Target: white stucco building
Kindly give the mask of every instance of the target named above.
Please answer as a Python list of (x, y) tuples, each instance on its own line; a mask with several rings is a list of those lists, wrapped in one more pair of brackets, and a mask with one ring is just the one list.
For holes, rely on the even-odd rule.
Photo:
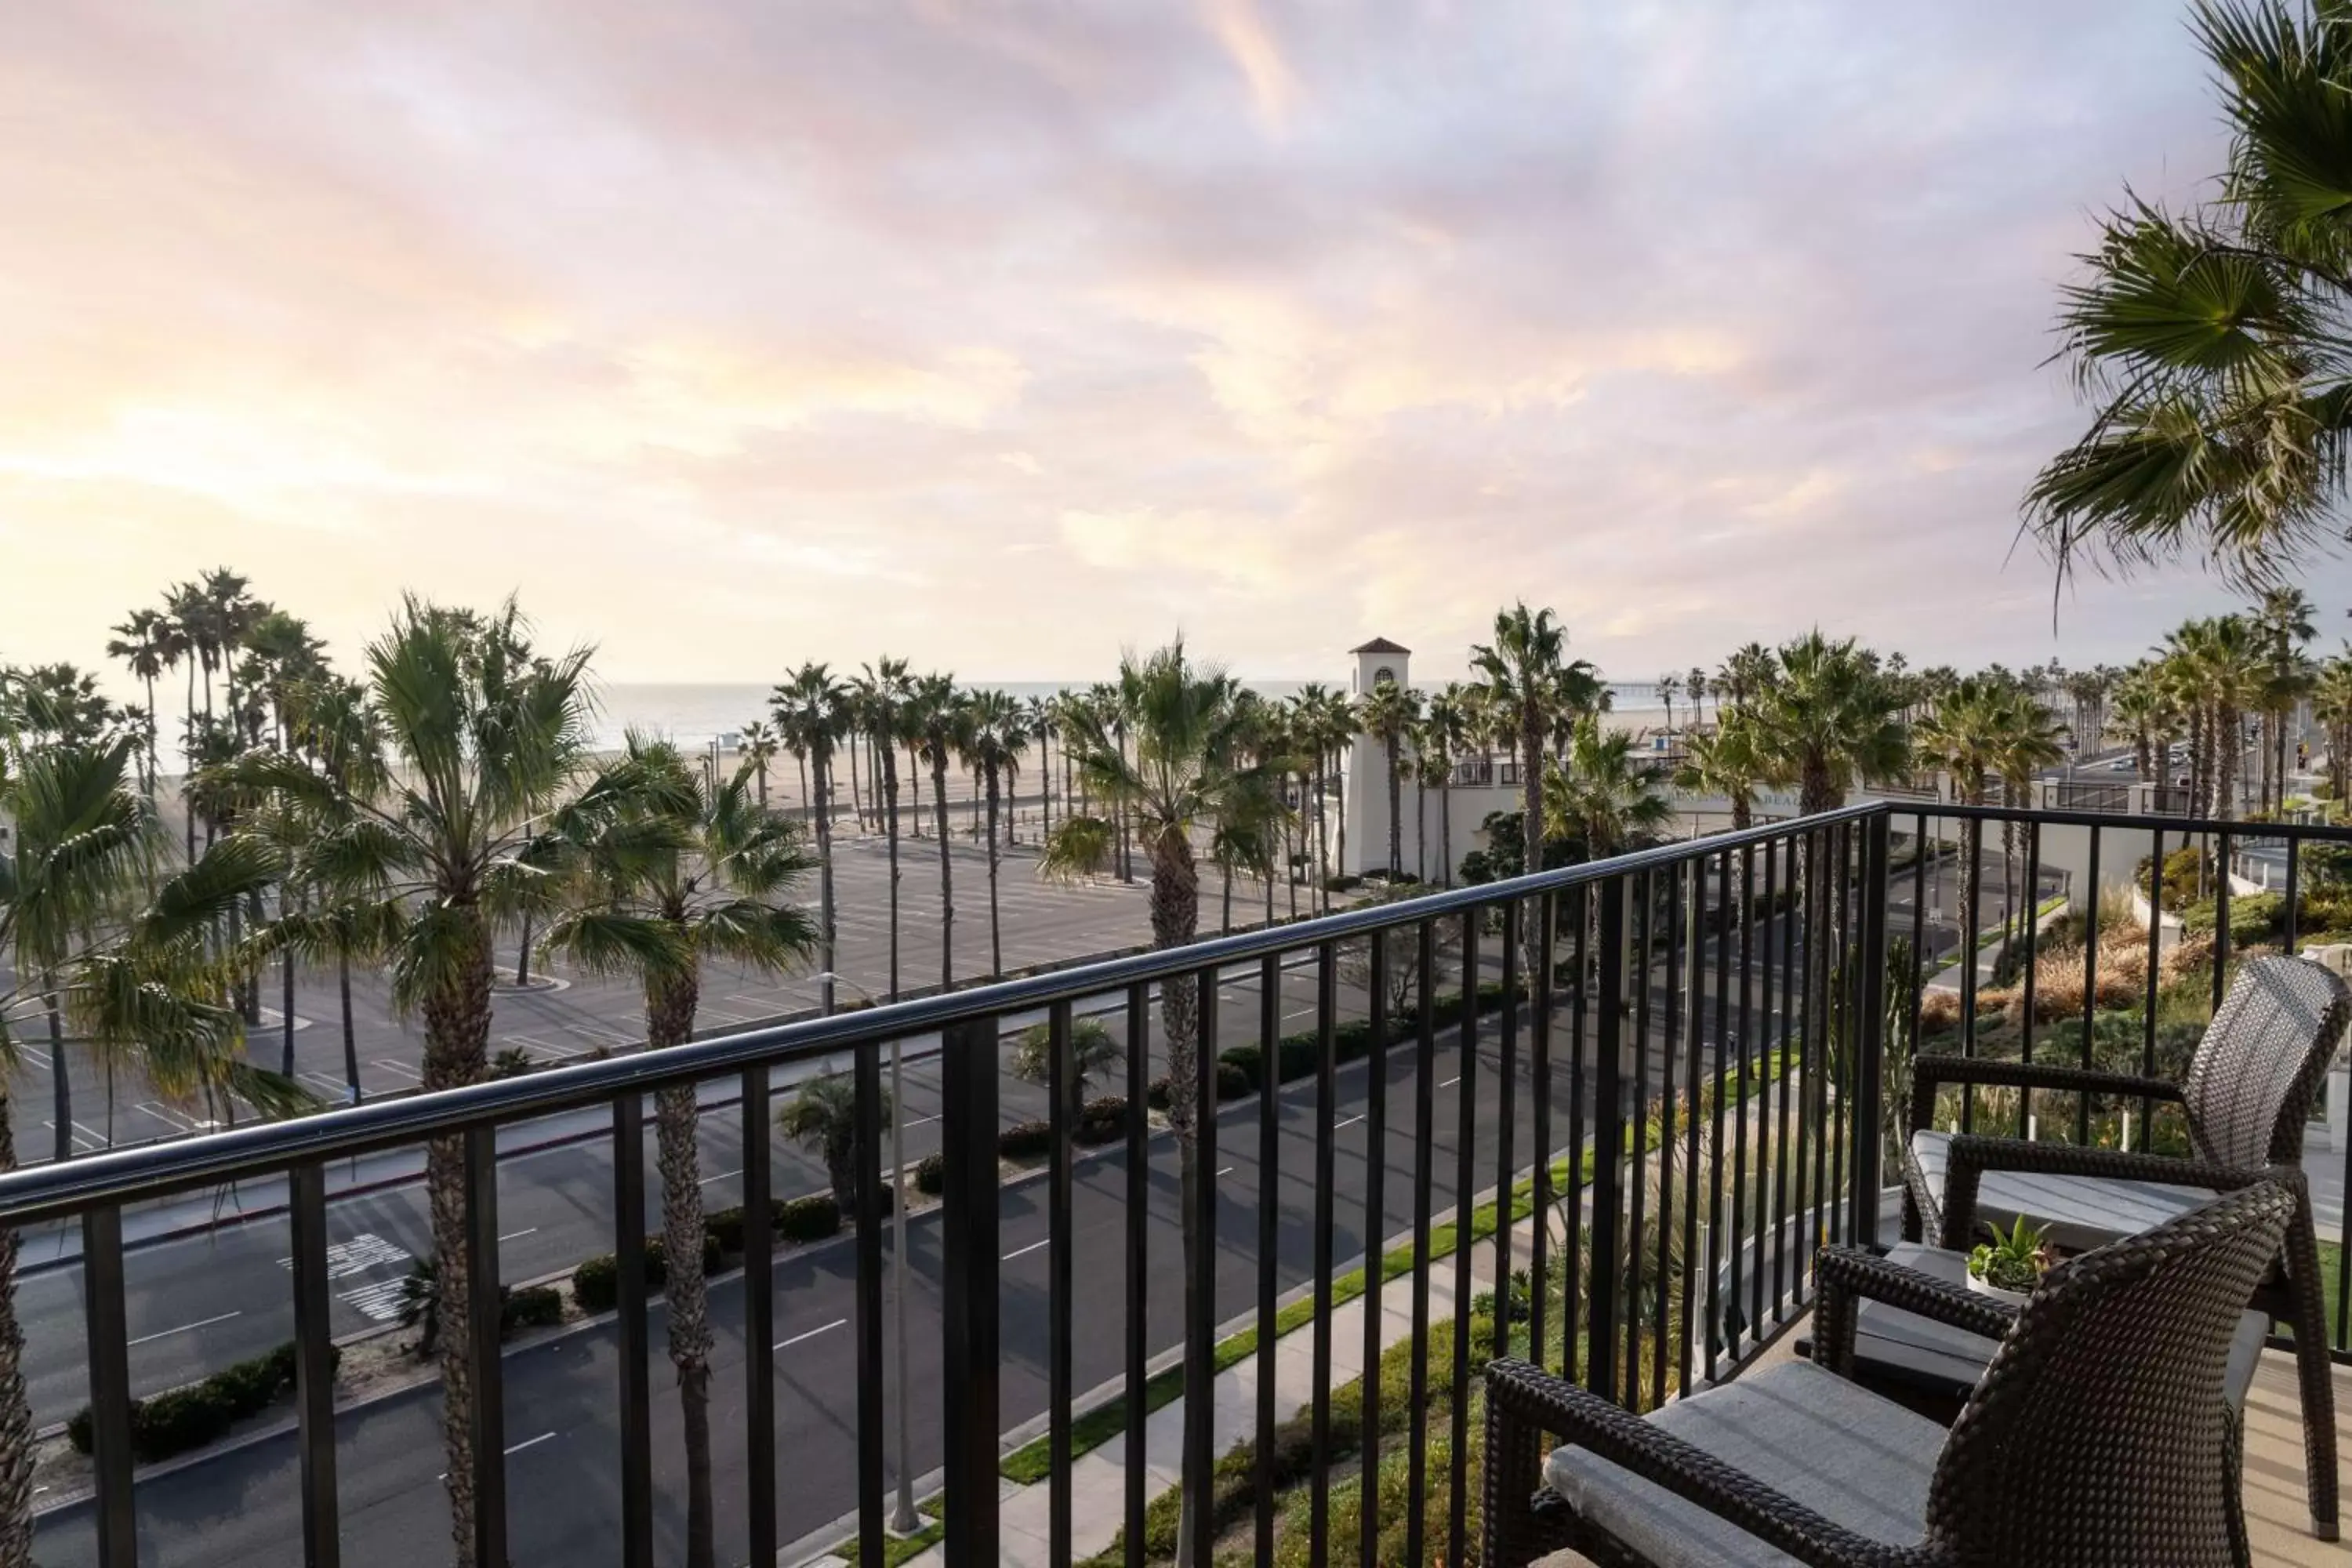
[[(1345, 852), (1338, 868), (1351, 875), (1387, 869), (1389, 863), (1389, 811), (1386, 748), (1360, 732), (1349, 750), (1344, 780)], [(1450, 794), (1451, 859), (1457, 868), (1464, 856), (1485, 842), (1478, 825), (1493, 811), (1517, 811), (1521, 804), (1515, 763), (1475, 757), (1457, 763)], [(1448, 810), (1439, 788), (1417, 790), (1409, 767), (1400, 786), (1402, 869), (1434, 883), (1445, 880), (1444, 818)], [(1352, 649), (1351, 697), (1360, 698), (1385, 679), (1412, 690), (1411, 651), (1390, 638), (1376, 637)], [(1408, 743), (1399, 754), (1409, 763), (1412, 753)]]

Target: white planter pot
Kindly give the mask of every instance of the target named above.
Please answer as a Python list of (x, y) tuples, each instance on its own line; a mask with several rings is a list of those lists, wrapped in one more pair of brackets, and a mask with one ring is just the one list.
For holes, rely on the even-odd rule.
[(2029, 1300), (2030, 1292), (2014, 1291), (1993, 1287), (1972, 1272), (1968, 1275), (1968, 1286), (1971, 1290), (1996, 1300), (2021, 1307)]

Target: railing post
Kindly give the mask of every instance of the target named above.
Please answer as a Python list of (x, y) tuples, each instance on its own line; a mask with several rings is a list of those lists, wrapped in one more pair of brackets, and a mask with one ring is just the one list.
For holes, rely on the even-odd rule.
[(1592, 891), (1599, 900), (1599, 943), (1596, 1075), (1592, 1095), (1595, 1136), (1593, 1167), (1590, 1289), (1584, 1385), (1602, 1397), (1614, 1398), (1619, 1293), (1618, 1261), (1623, 1173), (1624, 1117), (1622, 1063), (1626, 989), (1627, 879), (1621, 876), (1597, 885)]
[(950, 1568), (982, 1568), (998, 1562), (999, 1328), (998, 1063), (996, 1021), (983, 1017), (950, 1030), (942, 1053), (942, 1141), (946, 1179), (942, 1201), (946, 1562)]
[(83, 1275), (92, 1423), (92, 1457), (98, 1563), (100, 1568), (136, 1568), (138, 1555), (132, 1475), (131, 1388), (127, 1363), (128, 1342), (120, 1207), (110, 1205), (87, 1210), (82, 1215)]
[(1882, 1183), (1884, 1053), (1887, 1047), (1885, 981), (1890, 813), (1881, 812), (1867, 820), (1864, 847), (1861, 1001), (1855, 1038), (1851, 1178), (1853, 1240), (1859, 1246), (1874, 1246), (1878, 1238), (1879, 1190)]
[(466, 1232), (469, 1368), (473, 1381), (474, 1553), (477, 1568), (501, 1568), (509, 1560), (507, 1522), (501, 1333), (498, 1236), (496, 1126), (481, 1124), (462, 1133), (466, 1178)]
[(296, 1354), (296, 1396), (305, 1568), (340, 1568), (340, 1550), (333, 1402), (333, 1349), (327, 1264), (328, 1234), (323, 1167), (316, 1161), (296, 1165), (289, 1173), (289, 1198)]

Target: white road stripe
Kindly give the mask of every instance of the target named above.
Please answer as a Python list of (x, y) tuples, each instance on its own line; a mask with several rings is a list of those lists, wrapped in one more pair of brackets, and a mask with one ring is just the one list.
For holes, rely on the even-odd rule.
[(371, 1058), (371, 1064), (418, 1082), (422, 1082), (422, 1074), (415, 1069), (403, 1063), (383, 1058)]
[(1048, 1237), (1015, 1249), (1002, 1256), (1001, 1261), (1009, 1261), (1048, 1246), (1052, 1238)]
[(559, 1434), (551, 1430), (513, 1445), (502, 1450), (504, 1455), (510, 1456), (551, 1439)]
[(1460, 1083), (1460, 1074), (1441, 1081), (1436, 1087), (1441, 1089)]
[(701, 1178), (697, 1185), (706, 1185), (741, 1174), (739, 1168)]
[(812, 1338), (815, 1336), (846, 1325), (848, 1319), (843, 1318), (776, 1342), (772, 1349), (782, 1349)]
[(1234, 1173), (1238, 1167), (1229, 1165), (1220, 1169), (1215, 1173), (1216, 1176), (1221, 1178)]
[(240, 1316), (241, 1310), (233, 1310), (228, 1312), (126, 1342), (126, 1349), (231, 1320)]
[(499, 1236), (496, 1239), (501, 1243), (530, 1235), (536, 1233), (539, 1227), (533, 1226)]
[(1366, 1120), (1365, 1114), (1360, 1113), (1334, 1124), (1333, 1130), (1334, 1133)]

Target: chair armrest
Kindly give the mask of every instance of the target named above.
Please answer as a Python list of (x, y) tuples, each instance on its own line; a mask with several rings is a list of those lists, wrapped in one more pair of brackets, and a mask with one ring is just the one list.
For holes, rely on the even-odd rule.
[(2263, 1167), (2235, 1167), (2174, 1156), (2005, 1138), (1962, 1134), (1948, 1144), (1941, 1205), (1943, 1229), (1939, 1245), (1949, 1250), (1968, 1250), (1975, 1226), (1980, 1175), (1988, 1170), (2142, 1182), (2207, 1188), (2217, 1193), (2237, 1190), (2276, 1176)]
[(1858, 1300), (1866, 1298), (1996, 1341), (2005, 1336), (2019, 1312), (2016, 1305), (1996, 1300), (1888, 1259), (1864, 1248), (1825, 1246), (1817, 1257), (1816, 1276), (1820, 1292), (1817, 1300), (1813, 1360), (1843, 1376), (1853, 1376)]
[(1936, 1089), (1942, 1084), (1984, 1085), (2183, 1100), (2182, 1088), (2170, 1081), (2047, 1064), (1922, 1053), (1913, 1058), (1912, 1131), (1929, 1126)]
[(1485, 1369), (1491, 1421), (1535, 1427), (1582, 1447), (1779, 1548), (1800, 1561), (1827, 1568), (1892, 1568), (1918, 1562), (1916, 1548), (1898, 1548), (1868, 1540), (1780, 1493), (1749, 1475), (1671, 1436), (1613, 1404), (1517, 1359), (1497, 1360)]

